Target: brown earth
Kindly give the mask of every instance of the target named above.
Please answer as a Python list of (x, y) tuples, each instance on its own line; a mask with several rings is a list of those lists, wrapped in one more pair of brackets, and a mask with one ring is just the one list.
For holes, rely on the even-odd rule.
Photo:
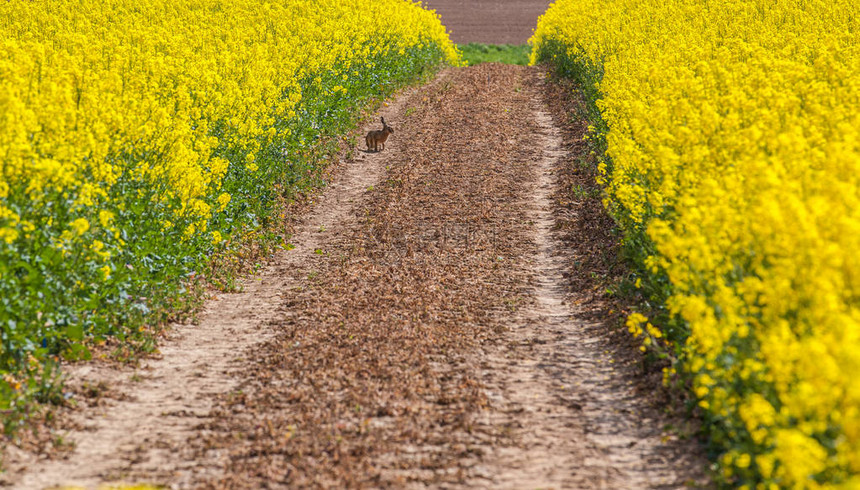
[(456, 43), (461, 44), (473, 42), (495, 44), (524, 44), (533, 33), (538, 17), (544, 13), (551, 2), (547, 0), (423, 0), (425, 7), (435, 10), (441, 17), (441, 21), (448, 29), (452, 40)]
[(244, 293), (220, 296), (207, 304), (199, 326), (176, 326), (175, 338), (163, 343), (161, 355), (136, 372), (84, 367), (72, 372), (92, 385), (107, 383), (115, 395), (74, 415), (81, 429), (66, 436), (77, 445), (64, 459), (40, 460), (23, 454), (8, 481), (19, 488), (120, 481), (147, 481), (179, 488), (381, 487), (498, 488), (671, 488), (707, 484), (703, 452), (682, 420), (662, 408), (659, 387), (626, 333), (619, 330), (619, 305), (605, 292), (624, 271), (617, 259), (617, 242), (594, 185), (594, 163), (583, 140), (582, 108), (570, 89), (548, 82), (539, 68), (488, 64), (445, 71), (427, 86), (405, 93), (382, 113), (395, 130), (382, 153), (346, 152), (332, 184), (302, 221), (292, 240), (297, 248), (276, 255), (262, 274), (249, 280)]
[[(496, 64), (449, 72), (446, 79), (407, 103), (397, 122), (397, 148), (387, 155), (385, 180), (355, 212), (356, 226), (341, 228), (323, 248), (324, 254), (299, 291), (282, 306), (287, 321), (272, 324), (278, 332), (238, 390), (223, 397), (205, 433), (192, 442), (204, 459), (211, 450), (229, 454), (225, 475), (208, 480), (206, 486), (220, 488), (288, 485), (305, 487), (674, 488), (702, 480), (703, 459), (696, 443), (663, 429), (674, 421), (656, 408), (632, 345), (621, 344), (600, 289), (613, 264), (604, 248), (612, 248), (611, 225), (593, 201), (587, 205), (572, 199), (568, 173), (580, 168), (582, 124), (565, 134), (555, 123), (543, 99), (550, 91), (538, 70)], [(581, 179), (591, 189), (593, 180)]]

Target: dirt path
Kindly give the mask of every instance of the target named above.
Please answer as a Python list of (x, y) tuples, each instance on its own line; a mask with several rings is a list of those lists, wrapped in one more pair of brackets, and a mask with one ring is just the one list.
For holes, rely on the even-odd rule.
[(383, 152), (349, 161), (294, 237), (295, 249), (278, 255), (261, 275), (250, 279), (243, 294), (220, 295), (208, 304), (199, 326), (181, 326), (155, 359), (137, 373), (83, 367), (71, 375), (111, 384), (114, 396), (107, 405), (80, 411), (78, 418), (90, 429), (69, 434), (77, 447), (66, 460), (33, 462), (16, 484), (23, 489), (63, 483), (91, 486), (107, 481), (149, 481), (177, 488), (367, 487), (420, 488), (674, 488), (703, 481), (704, 460), (695, 442), (663, 430), (675, 421), (656, 408), (633, 348), (613, 329), (600, 278), (611, 274), (612, 238), (596, 194), (583, 199), (594, 180), (583, 168), (582, 123), (576, 119), (538, 69), (496, 65), (447, 70), (429, 85), (398, 98), (383, 114), (396, 131)]
[[(273, 337), (272, 323), (282, 321), (283, 312), (278, 309), (287, 294), (303, 280), (302, 271), (311, 270), (319, 257), (316, 252), (332, 231), (350, 226), (353, 216), (352, 209), (365, 200), (365, 194), (383, 175), (385, 162), (383, 154), (360, 153), (359, 161), (336, 168), (336, 176), (295, 231), (290, 241), (295, 248), (277, 253), (262, 272), (245, 280), (241, 293), (220, 293), (207, 301), (196, 325), (174, 325), (160, 346), (159, 355), (147, 361), (138, 369), (117, 369), (114, 365), (94, 364), (73, 365), (66, 368), (67, 377), (77, 386), (86, 386), (98, 392), (98, 405), (77, 411), (68, 425), (81, 427), (63, 437), (75, 447), (64, 459), (46, 460), (20, 453), (10, 463), (12, 475), (6, 476), (11, 486), (24, 489), (46, 488), (61, 485), (95, 487), (104, 482), (124, 481), (167, 482), (180, 487), (194, 487), (201, 479), (219, 475), (223, 466), (221, 454), (214, 452), (203, 457), (189, 452), (187, 441), (198, 436), (209, 419), (215, 398), (234, 389), (241, 378), (231, 374), (243, 372), (254, 363), (257, 349)], [(379, 113), (390, 120), (397, 120), (404, 103), (417, 93), (413, 88)], [(379, 126), (375, 117), (365, 130)], [(444, 75), (433, 83), (442, 83)]]
[[(589, 243), (589, 233), (607, 234), (608, 223), (598, 207), (572, 202), (568, 172), (573, 168), (582, 134), (563, 134), (548, 113), (543, 97), (547, 88), (538, 69), (497, 65), (483, 65), (450, 72), (449, 77), (410, 101), (398, 123), (398, 149), (387, 154), (385, 183), (372, 191), (368, 207), (358, 210), (356, 226), (331, 236), (320, 264), (303, 287), (284, 303), (285, 320), (233, 397), (222, 397), (207, 433), (191, 443), (201, 451), (223, 450), (228, 455), (225, 475), (205, 482), (210, 488), (290, 485), (301, 487), (583, 488), (676, 488), (702, 479), (704, 461), (695, 443), (662, 431), (670, 422), (642, 392), (641, 371), (627, 346), (620, 348), (605, 311), (586, 301), (598, 284), (588, 278), (595, 270), (575, 264), (596, 262), (606, 241)], [(592, 289), (570, 291), (578, 283)]]

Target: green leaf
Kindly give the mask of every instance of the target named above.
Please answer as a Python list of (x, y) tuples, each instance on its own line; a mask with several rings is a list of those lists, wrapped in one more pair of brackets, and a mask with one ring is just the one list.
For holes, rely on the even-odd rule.
[(74, 324), (70, 325), (66, 328), (66, 334), (69, 339), (75, 341), (81, 341), (83, 338), (83, 325), (79, 323)]

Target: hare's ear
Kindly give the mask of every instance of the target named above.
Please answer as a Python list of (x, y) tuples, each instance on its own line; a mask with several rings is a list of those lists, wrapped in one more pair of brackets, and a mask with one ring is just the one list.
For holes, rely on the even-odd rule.
[(381, 121), (384, 126), (386, 124), (384, 120), (384, 117), (381, 117)]

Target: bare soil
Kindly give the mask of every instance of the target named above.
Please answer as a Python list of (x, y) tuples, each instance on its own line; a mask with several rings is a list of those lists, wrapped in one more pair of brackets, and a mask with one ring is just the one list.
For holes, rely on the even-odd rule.
[(635, 345), (618, 328), (623, 306), (604, 292), (625, 271), (617, 259), (617, 241), (595, 190), (593, 165), (581, 140), (586, 123), (571, 89), (547, 82), (540, 68), (485, 64), (445, 71), (427, 86), (405, 93), (381, 113), (395, 130), (381, 153), (345, 152), (332, 184), (303, 218), (292, 240), (297, 248), (277, 254), (263, 273), (248, 280), (243, 293), (220, 294), (208, 302), (198, 325), (177, 325), (156, 358), (137, 371), (87, 365), (74, 367), (70, 376), (91, 386), (108, 386), (107, 395), (73, 415), (80, 429), (66, 435), (76, 446), (61, 459), (18, 454), (7, 482), (21, 488), (145, 481), (177, 488), (427, 488), (672, 488), (706, 484), (704, 454), (683, 420), (666, 409), (653, 370), (645, 369)]
[(442, 23), (447, 27), (451, 38), (455, 43), (524, 44), (533, 33), (538, 17), (546, 11), (551, 2), (547, 0), (424, 0), (423, 4), (428, 8), (433, 9), (441, 16)]

